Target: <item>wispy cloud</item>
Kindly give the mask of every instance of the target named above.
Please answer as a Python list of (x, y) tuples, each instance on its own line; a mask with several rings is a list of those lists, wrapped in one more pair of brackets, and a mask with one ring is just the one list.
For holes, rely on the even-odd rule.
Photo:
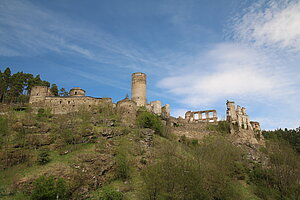
[[(159, 86), (167, 89), (171, 94), (183, 96), (180, 101), (185, 104), (195, 107), (202, 105), (210, 105), (220, 99), (225, 97), (230, 98), (241, 97), (245, 98), (258, 97), (281, 97), (293, 92), (291, 87), (289, 90), (291, 83), (285, 71), (277, 66), (277, 70), (275, 73), (270, 71), (276, 67), (272, 61), (262, 52), (257, 52), (245, 46), (237, 44), (226, 43), (222, 44), (218, 44), (204, 54), (198, 55), (201, 62), (190, 63), (190, 66), (185, 68), (185, 73), (165, 78), (159, 82)], [(209, 64), (208, 68), (201, 66), (204, 63)]]
[[(299, 1), (271, 1), (273, 0), (262, 3), (253, 3), (250, 7), (230, 21), (231, 25), (229, 29), (225, 31), (231, 35), (227, 43), (217, 43), (204, 51), (194, 52), (193, 56), (177, 57), (174, 63), (178, 63), (176, 72), (158, 82), (158, 86), (164, 89), (170, 94), (178, 97), (178, 102), (184, 107), (195, 109), (212, 106), (227, 99), (234, 99), (249, 105), (254, 109), (258, 111), (263, 108), (264, 112), (253, 117), (262, 120), (263, 127), (268, 128), (284, 127), (285, 126), (293, 127), (297, 126), (300, 120), (299, 116), (300, 108), (297, 103), (300, 99), (298, 92), (300, 88), (299, 76), (300, 46), (300, 21), (299, 17), (300, 9), (300, 5)], [(176, 113), (183, 113), (180, 107)], [(281, 117), (287, 119), (292, 120), (282, 120)]]
[(260, 46), (267, 46), (275, 48), (282, 48), (286, 50), (300, 51), (300, 2), (297, 0), (276, 0), (278, 1), (263, 0), (256, 3), (251, 6), (243, 13), (236, 16), (233, 20), (233, 24), (234, 38), (238, 41), (246, 42), (250, 42)]

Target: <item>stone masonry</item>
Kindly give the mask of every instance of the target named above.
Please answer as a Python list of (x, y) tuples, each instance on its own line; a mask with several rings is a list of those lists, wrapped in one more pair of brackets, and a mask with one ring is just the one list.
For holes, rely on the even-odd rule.
[(75, 87), (70, 90), (70, 96), (64, 97), (58, 96), (54, 96), (51, 92), (49, 87), (45, 86), (36, 86), (32, 88), (29, 101), (35, 112), (39, 108), (49, 108), (53, 114), (64, 114), (72, 112), (76, 112), (82, 109), (85, 110), (90, 110), (102, 106), (107, 106), (116, 107), (121, 113), (126, 114), (127, 118), (131, 118), (132, 120), (128, 120), (132, 122), (134, 117), (139, 107), (145, 107), (148, 111), (163, 117), (164, 118), (170, 118), (170, 107), (167, 103), (163, 108), (160, 101), (153, 101), (149, 104), (147, 103), (146, 94), (146, 74), (139, 72), (132, 74), (132, 97), (131, 101), (128, 97), (114, 104), (111, 98), (97, 98), (93, 97), (85, 96), (85, 90), (78, 87)]
[(216, 110), (207, 110), (203, 111), (194, 111), (196, 112), (189, 111), (185, 113), (185, 117), (186, 121), (190, 123), (195, 122), (217, 122), (218, 119)]
[(260, 126), (258, 122), (250, 122), (249, 116), (247, 115), (245, 107), (241, 107), (239, 106), (235, 107), (235, 102), (231, 101), (227, 101), (226, 106), (227, 104), (226, 119), (226, 120), (232, 124), (236, 125), (241, 128), (244, 129), (255, 130), (259, 130), (260, 132)]

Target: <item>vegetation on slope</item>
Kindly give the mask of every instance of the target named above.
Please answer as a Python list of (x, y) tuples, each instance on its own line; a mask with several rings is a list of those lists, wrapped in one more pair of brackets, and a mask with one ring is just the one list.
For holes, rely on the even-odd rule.
[(300, 183), (300, 171), (299, 156), (287, 142), (269, 139), (265, 148), (261, 148), (261, 152), (270, 158), (267, 163), (254, 162), (247, 159), (248, 152), (241, 147), (233, 145), (227, 138), (228, 127), (225, 122), (207, 129), (212, 129), (217, 134), (196, 142), (178, 142), (178, 138), (172, 134), (171, 129), (163, 123), (159, 117), (145, 111), (139, 112), (136, 128), (130, 128), (121, 123), (119, 114), (111, 107), (103, 107), (92, 113), (83, 111), (66, 115), (52, 115), (46, 110), (41, 110), (36, 114), (26, 111), (16, 111), (12, 110), (0, 117), (0, 198), (5, 199), (82, 199), (99, 200), (146, 199), (151, 200), (166, 199), (170, 200), (191, 199), (206, 199), (210, 200), (223, 199), (287, 199), (294, 200), (299, 199)]

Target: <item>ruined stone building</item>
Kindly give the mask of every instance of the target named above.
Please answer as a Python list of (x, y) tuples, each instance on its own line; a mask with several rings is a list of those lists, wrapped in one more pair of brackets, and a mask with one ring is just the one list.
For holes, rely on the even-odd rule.
[(51, 92), (49, 87), (45, 86), (36, 86), (32, 88), (29, 101), (35, 111), (39, 108), (49, 108), (53, 114), (66, 114), (66, 113), (79, 111), (81, 109), (90, 109), (95, 106), (106, 105), (112, 104), (112, 98), (97, 98), (85, 96), (85, 90), (77, 87), (70, 90), (70, 96), (64, 97), (58, 96), (54, 96)]
[(132, 98), (131, 100), (127, 97), (121, 101), (117, 102), (117, 109), (119, 109), (121, 113), (128, 114), (132, 113), (137, 112), (137, 111), (139, 107), (143, 107), (148, 111), (153, 113), (159, 116), (162, 116), (162, 118), (166, 119), (170, 117), (170, 105), (168, 104), (162, 107), (161, 102), (157, 100), (155, 101), (150, 102), (150, 105), (147, 101), (146, 94), (146, 74), (139, 72), (132, 74), (132, 95), (131, 93)]
[(232, 124), (236, 125), (241, 128), (244, 129), (248, 129), (258, 131), (260, 131), (260, 126), (259, 122), (256, 122), (250, 121), (249, 117), (246, 112), (246, 108), (244, 107), (240, 107), (239, 104), (236, 108), (235, 106), (235, 102), (231, 101), (227, 101), (226, 106), (227, 104), (226, 119), (226, 120)]
[(96, 107), (105, 106), (109, 106), (116, 107), (119, 111), (123, 113), (131, 116), (131, 119), (135, 115), (139, 107), (145, 107), (147, 110), (165, 118), (170, 118), (170, 108), (169, 103), (162, 107), (160, 101), (152, 101), (149, 105), (146, 97), (146, 74), (138, 72), (132, 74), (132, 96), (131, 101), (128, 97), (114, 104), (111, 98), (97, 98), (93, 97), (85, 96), (85, 90), (77, 87), (70, 89), (70, 95), (65, 97), (58, 96), (54, 96), (51, 92), (49, 87), (45, 86), (37, 86), (33, 87), (31, 91), (30, 96), (29, 102), (35, 111), (40, 108), (46, 108), (50, 109), (53, 114), (64, 114), (81, 110), (79, 109), (89, 110)]
[(199, 122), (217, 122), (218, 119), (216, 110), (207, 110), (203, 111), (193, 111), (195, 112), (189, 111), (185, 113), (185, 117), (186, 121), (190, 123)]

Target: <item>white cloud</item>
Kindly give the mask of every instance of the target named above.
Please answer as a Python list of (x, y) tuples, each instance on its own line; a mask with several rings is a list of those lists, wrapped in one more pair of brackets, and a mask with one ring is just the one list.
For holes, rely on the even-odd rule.
[[(195, 61), (201, 60), (201, 63), (190, 63), (190, 66), (183, 69), (184, 73), (179, 74), (165, 78), (158, 83), (159, 87), (165, 88), (173, 95), (181, 96), (180, 101), (181, 103), (195, 107), (202, 105), (210, 105), (222, 98), (228, 98), (241, 97), (245, 98), (266, 96), (276, 98), (274, 97), (282, 96), (291, 91), (286, 87), (290, 85), (289, 79), (286, 79), (284, 72), (278, 68), (276, 73), (271, 71), (275, 67), (273, 62), (265, 55), (261, 52), (258, 52), (241, 45), (225, 43), (217, 45), (211, 50), (202, 55), (198, 55), (199, 59)], [(209, 68), (203, 67), (202, 63), (209, 64)]]
[(246, 13), (236, 16), (233, 21), (233, 28), (234, 38), (239, 41), (253, 42), (257, 45), (262, 46), (269, 46), (282, 49), (296, 51), (300, 51), (300, 1), (296, 0), (279, 0), (277, 1), (261, 1), (258, 3), (253, 4), (250, 8), (246, 9)]
[(187, 109), (180, 108), (178, 109), (172, 109), (171, 111), (171, 115), (174, 117), (179, 117), (179, 116), (184, 118), (185, 116), (186, 111), (187, 113)]

